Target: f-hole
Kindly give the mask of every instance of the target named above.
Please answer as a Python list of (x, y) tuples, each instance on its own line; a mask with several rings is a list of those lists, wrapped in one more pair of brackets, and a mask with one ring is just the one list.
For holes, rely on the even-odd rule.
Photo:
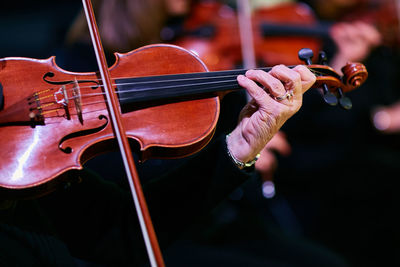
[(71, 139), (76, 138), (82, 136), (90, 135), (96, 133), (100, 132), (101, 130), (105, 129), (109, 122), (108, 118), (106, 116), (102, 115), (101, 115), (97, 118), (100, 120), (105, 120), (103, 124), (103, 125), (100, 126), (92, 129), (88, 129), (72, 133), (69, 134), (65, 136), (60, 140), (59, 145), (59, 149), (63, 152), (67, 154), (69, 154), (73, 152), (73, 149), (70, 147), (69, 146), (64, 148), (63, 145), (63, 143)]

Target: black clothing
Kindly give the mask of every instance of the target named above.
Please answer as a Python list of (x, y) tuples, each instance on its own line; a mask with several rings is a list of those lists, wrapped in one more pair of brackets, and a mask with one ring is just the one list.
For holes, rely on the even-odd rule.
[[(129, 192), (113, 183), (102, 180), (89, 171), (80, 171), (75, 174), (81, 176), (82, 182), (33, 201), (21, 200), (11, 207), (1, 211), (1, 243), (4, 248), (0, 253), (1, 266), (24, 264), (26, 258), (17, 256), (25, 249), (33, 257), (27, 258), (35, 266), (68, 266), (72, 261), (71, 255), (77, 258), (106, 265), (129, 265), (146, 262), (146, 255), (134, 208)], [(149, 181), (144, 186), (144, 190), (153, 222), (161, 247), (165, 247), (173, 240), (191, 223), (211, 209), (235, 188), (248, 179), (252, 175), (238, 169), (227, 155), (225, 141), (222, 137), (211, 144), (206, 149), (163, 177)]]
[(315, 240), (342, 254), (354, 266), (370, 266), (399, 265), (398, 254), (398, 244), (400, 240), (399, 223), (395, 215), (400, 203), (396, 189), (400, 185), (394, 174), (398, 173), (400, 165), (399, 134), (385, 135), (374, 129), (371, 119), (371, 113), (375, 107), (394, 103), (400, 99), (398, 87), (399, 70), (396, 66), (400, 58), (397, 51), (382, 47), (374, 51), (365, 63), (369, 76), (365, 84), (358, 89), (347, 94), (353, 102), (353, 108), (347, 111), (325, 105), (316, 91), (310, 91), (305, 94), (302, 109), (283, 126), (292, 147), (292, 154), (286, 158), (280, 158), (278, 171), (276, 175), (276, 185), (281, 195), (285, 196), (294, 211), (307, 237)]

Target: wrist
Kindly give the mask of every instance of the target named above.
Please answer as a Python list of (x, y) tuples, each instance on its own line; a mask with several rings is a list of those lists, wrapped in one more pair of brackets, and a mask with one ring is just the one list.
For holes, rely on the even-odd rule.
[(234, 164), (240, 169), (245, 169), (253, 167), (260, 156), (260, 154), (258, 154), (253, 158), (252, 159), (247, 161), (243, 161), (237, 158), (231, 150), (230, 147), (228, 139), (229, 139), (230, 135), (228, 134), (226, 137), (227, 154)]

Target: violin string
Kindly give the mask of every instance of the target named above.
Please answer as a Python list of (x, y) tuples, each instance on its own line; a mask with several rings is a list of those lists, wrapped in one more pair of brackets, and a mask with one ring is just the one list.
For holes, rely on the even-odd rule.
[[(124, 94), (132, 92), (141, 92), (155, 90), (164, 90), (172, 88), (181, 88), (193, 86), (222, 85), (220, 84), (232, 83), (236, 82), (236, 79), (232, 80), (228, 80), (211, 82), (200, 83), (196, 83), (179, 85), (168, 85), (160, 87), (155, 88), (151, 87), (136, 89), (121, 91), (117, 91), (116, 93), (121, 95)], [(105, 93), (88, 93), (90, 94), (80, 95), (86, 97), (103, 95)], [(68, 99), (72, 99), (75, 98), (80, 96), (75, 96), (73, 97)], [(128, 83), (128, 85), (134, 84), (136, 83)], [(120, 98), (123, 99), (129, 99), (127, 98)]]
[[(49, 114), (53, 112), (56, 112), (60, 110), (63, 111), (64, 109), (64, 107), (58, 107), (60, 106), (49, 109), (42, 109), (41, 115), (45, 115)], [(100, 104), (105, 104), (106, 101), (98, 101), (96, 102), (89, 102), (85, 103), (85, 106)], [(91, 113), (95, 111), (99, 111), (107, 109), (105, 108), (100, 108), (95, 110), (91, 110), (88, 112), (83, 112), (83, 114)], [(46, 116), (46, 118), (51, 118), (62, 117), (65, 115), (59, 115), (55, 116)], [(71, 113), (71, 116), (76, 115), (78, 115), (75, 113)], [(41, 110), (39, 109), (41, 108), (35, 108), (35, 110)], [(56, 104), (58, 103), (54, 103), (52, 104)]]
[[(157, 89), (162, 90), (170, 88), (177, 88), (187, 86), (191, 86), (192, 84), (189, 84), (190, 85), (172, 86), (166, 86), (157, 88)], [(153, 90), (153, 88), (143, 88), (140, 90), (129, 90), (122, 92), (115, 92), (118, 93), (123, 93), (127, 92), (138, 91)], [(91, 93), (93, 94), (87, 94), (81, 96), (86, 97), (105, 95), (103, 94), (105, 93)], [(106, 101), (99, 101), (95, 102), (91, 102), (85, 103), (85, 105), (89, 105), (94, 104), (104, 103)], [(120, 101), (127, 100), (131, 99), (128, 97), (119, 97)], [(212, 83), (203, 83), (201, 84), (194, 84), (192, 85), (209, 85)], [(229, 81), (224, 81), (224, 83), (231, 82), (236, 82), (236, 80), (227, 80)], [(213, 82), (212, 84), (216, 85), (220, 85), (222, 83), (218, 82)], [(67, 99), (69, 99), (70, 100), (78, 97), (80, 96), (74, 96)]]
[[(194, 86), (199, 86), (203, 87), (208, 86), (218, 86), (216, 87), (226, 84), (228, 85), (237, 83), (236, 78), (234, 75), (235, 79), (226, 80), (222, 81), (210, 81), (202, 83), (183, 84), (181, 85), (172, 85), (160, 86), (156, 88), (152, 87), (120, 91), (114, 92), (121, 95), (126, 94), (132, 92), (143, 92), (155, 90), (164, 90), (173, 88), (176, 89)], [(76, 98), (85, 97), (93, 97), (98, 96), (105, 95), (104, 91), (99, 93), (88, 93), (77, 95), (70, 97), (66, 98), (69, 100), (72, 100)], [(128, 97), (121, 97), (120, 100), (126, 100), (131, 99)], [(81, 91), (82, 89), (86, 89), (89, 87), (80, 87)], [(133, 84), (137, 84), (135, 83), (123, 83), (128, 85)], [(152, 84), (153, 83), (147, 82), (148, 84)], [(122, 85), (120, 84), (113, 84), (116, 85)], [(73, 90), (72, 88), (68, 91)], [(102, 87), (101, 85), (98, 87)]]
[[(237, 74), (233, 75), (228, 75), (218, 76), (204, 77), (188, 78), (159, 80), (153, 81), (142, 81), (140, 82), (116, 83), (112, 85), (116, 86), (123, 85), (152, 84), (159, 83), (157, 84), (164, 83), (170, 83), (175, 81), (179, 82), (187, 80), (193, 81), (206, 80), (208, 81), (203, 83), (198, 83), (178, 85), (170, 85), (157, 87), (157, 90), (163, 90), (173, 88), (177, 88), (195, 86), (207, 86), (215, 85), (213, 86), (229, 83), (236, 83)], [(92, 97), (104, 95), (106, 93), (103, 92), (99, 93), (90, 93), (82, 94), (78, 96), (73, 96), (66, 99), (71, 100), (80, 97)], [(131, 90), (127, 90), (119, 92), (119, 91), (115, 92), (118, 94), (124, 94), (132, 92), (136, 92), (141, 91), (141, 92), (155, 90), (151, 87), (146, 88), (136, 89)], [(317, 75), (323, 75), (323, 73), (319, 71), (310, 68), (311, 72)], [(224, 78), (234, 78), (230, 80), (216, 81), (211, 81), (209, 80)], [(93, 88), (93, 86), (83, 86), (79, 88), (81, 89)], [(128, 100), (130, 97), (121, 97), (120, 100)], [(124, 78), (114, 78), (114, 80), (122, 79)], [(85, 103), (87, 106), (93, 103)], [(71, 91), (74, 89), (69, 89), (66, 91)], [(103, 87), (103, 85), (99, 85), (98, 87)], [(101, 102), (92, 102), (96, 104)], [(158, 77), (164, 77), (162, 76), (155, 76)], [(57, 103), (51, 102), (55, 104)]]
[[(178, 82), (184, 81), (186, 80), (191, 81), (208, 80), (206, 83), (185, 84), (183, 85), (173, 85), (161, 87), (157, 87), (158, 90), (166, 89), (171, 88), (178, 88), (186, 86), (194, 86), (213, 85), (234, 82), (236, 82), (236, 75), (224, 75), (226, 76), (206, 77), (192, 78), (188, 78), (168, 80), (145, 81), (139, 82), (115, 83), (114, 82), (113, 86), (132, 85), (145, 84), (149, 84)], [(142, 91), (151, 90), (154, 88), (144, 88), (138, 89), (127, 90), (115, 93), (120, 94)], [(210, 80), (215, 79), (226, 78), (230, 78), (235, 76), (235, 80), (213, 81), (209, 81)], [(86, 94), (82, 94), (81, 96), (95, 96), (102, 95), (105, 93), (90, 93)], [(322, 72), (311, 69), (312, 73), (319, 75), (323, 75)], [(91, 88), (94, 86), (83, 86), (79, 89)], [(99, 85), (98, 87), (103, 87), (103, 85)], [(68, 89), (68, 92), (74, 89)], [(73, 98), (68, 99), (74, 99)], [(122, 78), (117, 78), (120, 79)], [(118, 79), (113, 79), (116, 80)]]
[[(226, 78), (230, 78), (235, 77), (238, 75), (236, 74), (234, 75), (215, 76), (201, 77), (196, 77), (192, 78), (192, 77), (188, 78), (172, 79), (159, 80), (145, 81), (139, 81), (120, 83), (115, 83), (111, 84), (114, 86), (131, 85), (136, 85), (140, 84), (143, 85), (147, 84), (151, 84), (174, 82), (193, 81), (204, 80), (208, 80)], [(91, 88), (95, 86), (92, 85), (88, 85), (84, 86), (80, 86), (80, 89)], [(114, 82), (115, 80), (128, 79), (136, 79), (131, 77), (126, 77), (128, 78), (113, 78)], [(164, 76), (145, 76), (150, 78), (155, 77), (160, 78)], [(99, 85), (95, 87), (98, 87), (103, 87), (103, 85)], [(74, 89), (69, 89), (66, 91), (70, 91)], [(96, 82), (97, 79), (92, 80)], [(211, 73), (209, 72), (203, 72), (206, 73)], [(142, 77), (137, 77), (140, 78), (144, 78)]]
[[(204, 79), (215, 78), (226, 77), (237, 76), (237, 75), (242, 73), (243, 74), (248, 70), (246, 69), (236, 69), (232, 70), (225, 70), (221, 71), (203, 72), (186, 73), (174, 74), (168, 74), (156, 76), (146, 76), (134, 77), (122, 76), (113, 78), (111, 78), (115, 80), (120, 79), (142, 78), (161, 77), (165, 77), (177, 75), (188, 75), (186, 74), (193, 75), (207, 75), (206, 77), (194, 78), (185, 78), (188, 79)], [(262, 67), (260, 68), (253, 68), (256, 70), (263, 70), (268, 71), (272, 69), (271, 67)], [(95, 78), (97, 79), (92, 79), (89, 81), (99, 82), (103, 81), (99, 78)], [(312, 71), (316, 71), (312, 68), (314, 67), (306, 66), (308, 68)], [(221, 74), (224, 73), (229, 74), (223, 76), (217, 74)], [(215, 74), (217, 76), (207, 76), (211, 74)], [(293, 68), (295, 66), (286, 66), (289, 68)], [(178, 80), (168, 80), (171, 81), (177, 81), (182, 80), (180, 79)], [(163, 79), (158, 81), (163, 82)], [(86, 86), (89, 87), (93, 87), (91, 86)], [(73, 83), (72, 80), (71, 83)]]
[[(132, 77), (122, 76), (113, 78), (114, 80), (121, 79), (129, 79), (134, 78), (132, 79), (139, 78), (137, 79), (146, 78), (153, 78), (151, 77), (159, 78), (183, 75), (200, 76), (198, 79), (207, 79), (212, 78), (229, 77), (236, 76), (239, 74), (244, 73), (248, 70), (244, 69), (235, 69), (233, 70), (216, 71), (208, 72), (198, 72), (174, 74), (169, 74), (153, 76), (148, 76)], [(176, 81), (188, 79), (197, 79), (197, 78), (187, 78), (172, 80), (168, 80), (171, 81)], [(91, 81), (99, 82), (102, 80), (97, 78), (98, 79), (92, 79)], [(256, 68), (259, 69), (268, 70), (271, 68), (267, 67), (265, 68)], [(165, 81), (163, 80), (159, 80), (160, 82)], [(290, 69), (293, 66), (289, 66)], [(221, 74), (227, 74), (225, 75), (219, 75)], [(209, 76), (211, 75), (216, 75), (214, 76)], [(202, 76), (207, 76), (205, 77), (200, 77)]]
[[(193, 75), (193, 76), (197, 74), (200, 75), (215, 73), (217, 74), (222, 73), (235, 72), (235, 74), (229, 75), (216, 76), (194, 77), (175, 79), (168, 79), (162, 80), (164, 79), (145, 81), (138, 81), (122, 83), (115, 83), (111, 85), (116, 86), (128, 85), (149, 84), (153, 84), (167, 82), (165, 83), (172, 82), (180, 82), (189, 80), (194, 81), (203, 80), (207, 80), (236, 77), (239, 74), (243, 73), (247, 70), (234, 70), (232, 71), (211, 72), (189, 73)], [(321, 72), (311, 68), (309, 68), (311, 72), (317, 75), (325, 75)], [(165, 75), (163, 76), (154, 76), (136, 77), (139, 78), (149, 78), (154, 77), (158, 78), (167, 77), (170, 75)], [(113, 80), (130, 79), (136, 79), (131, 77), (120, 77), (116, 78), (113, 78)], [(92, 85), (88, 85), (84, 86), (80, 86), (80, 89), (91, 88), (95, 86)], [(100, 81), (100, 79), (94, 79), (90, 81)], [(103, 85), (99, 85), (95, 87), (99, 87), (103, 87)], [(74, 89), (69, 89), (66, 91), (70, 91)], [(123, 92), (129, 92), (128, 90)], [(185, 75), (185, 73), (182, 74)], [(73, 84), (73, 82), (70, 83)]]
[[(219, 71), (208, 72), (186, 73), (182, 73), (181, 75), (187, 77), (177, 79), (168, 79), (168, 77), (175, 76), (180, 74), (169, 74), (157, 76), (129, 77), (119, 77), (113, 78), (113, 80), (130, 79), (150, 79), (154, 77), (155, 80), (140, 81), (136, 81), (129, 83), (114, 83), (113, 86), (137, 84), (150, 84), (168, 82), (181, 82), (187, 80), (202, 80), (202, 79), (206, 80), (215, 79), (228, 78), (235, 77), (240, 74), (244, 74), (247, 70), (243, 69), (235, 69), (237, 70)], [(93, 85), (88, 85), (86, 86), (80, 86), (80, 88), (93, 88)], [(97, 82), (101, 81), (101, 79), (93, 79), (89, 81)], [(268, 70), (271, 68), (259, 68), (257, 69)], [(95, 87), (103, 87), (103, 85), (99, 85)], [(165, 80), (158, 78), (164, 78), (167, 77)], [(194, 76), (192, 77), (188, 77), (186, 75)], [(72, 80), (69, 84), (73, 84)], [(219, 75), (221, 74), (227, 74), (225, 75)], [(69, 89), (69, 91), (73, 89)], [(214, 75), (216, 76), (209, 76)]]
[[(224, 83), (231, 83), (236, 82), (236, 78), (235, 80), (230, 80), (215, 82), (209, 83), (193, 84), (189, 84), (177, 86), (168, 86), (158, 87), (157, 90), (162, 90), (170, 88), (174, 88), (185, 87), (195, 85), (199, 85), (203, 86), (206, 85), (220, 85)], [(72, 100), (76, 98), (90, 97), (97, 96), (106, 95), (104, 94), (106, 93), (102, 92), (100, 93), (94, 93), (78, 95), (67, 98), (69, 100), (67, 101)], [(87, 102), (81, 104), (86, 106), (96, 104), (104, 103), (107, 101), (103, 101), (91, 102)], [(42, 103), (42, 107), (47, 106), (59, 104), (57, 102), (53, 101), (50, 102), (46, 102)], [(144, 88), (140, 90), (141, 92), (155, 90), (152, 88)], [(120, 101), (131, 99), (128, 97), (122, 97), (121, 96)], [(57, 107), (52, 110), (64, 109), (57, 106)], [(49, 112), (53, 109), (49, 109), (45, 112)], [(128, 92), (133, 91), (131, 90), (127, 90)], [(116, 92), (119, 93), (126, 93), (124, 92)], [(139, 91), (137, 90), (132, 90), (135, 91)]]
[[(237, 75), (228, 75), (224, 76), (212, 77), (190, 78), (181, 79), (167, 80), (162, 80), (142, 82), (118, 83), (112, 84), (115, 86), (127, 85), (148, 84), (162, 83), (163, 82), (168, 83), (177, 81), (178, 82), (187, 80), (191, 81), (208, 80), (204, 83), (197, 83), (178, 85), (170, 85), (159, 87), (158, 86), (156, 90), (162, 90), (173, 88), (177, 88), (178, 89), (184, 87), (193, 86), (197, 86), (218, 85), (228, 83), (237, 83), (236, 79)], [(141, 92), (155, 90), (154, 87), (149, 87), (148, 88), (134, 89), (130, 90), (118, 91), (115, 93), (120, 94), (124, 94), (132, 92)], [(215, 81), (209, 81), (216, 78), (235, 78), (231, 80)], [(105, 93), (91, 93), (80, 96), (97, 96), (102, 95)], [(312, 73), (319, 75), (323, 75), (323, 73), (319, 71), (311, 69)], [(91, 86), (81, 87), (82, 90)], [(130, 98), (119, 98), (122, 100), (128, 99)], [(103, 87), (100, 84), (99, 87)], [(73, 99), (73, 97), (68, 99)]]
[[(53, 102), (47, 102), (42, 104), (44, 105), (40, 108), (39, 109), (41, 110), (41, 114), (44, 116), (45, 116), (45, 114), (47, 119), (51, 118), (64, 117), (62, 114), (54, 116), (47, 116), (48, 114), (52, 113), (57, 112), (60, 110), (64, 110), (64, 108), (59, 106), (49, 109), (42, 109), (42, 108), (57, 104), (59, 103)], [(105, 104), (106, 101), (104, 100), (102, 101), (86, 102), (82, 104), (86, 106), (100, 104)], [(82, 95), (86, 97), (95, 96), (104, 95), (104, 93), (93, 93), (95, 94), (90, 94)], [(121, 101), (130, 99), (128, 98), (120, 98)], [(105, 109), (107, 108), (102, 108), (97, 110), (96, 111), (106, 110)], [(79, 96), (68, 98), (71, 99), (78, 97)], [(95, 111), (93, 110), (89, 111), (91, 112)], [(82, 113), (84, 114), (88, 113), (86, 112)], [(77, 115), (75, 114), (70, 114), (73, 115)]]

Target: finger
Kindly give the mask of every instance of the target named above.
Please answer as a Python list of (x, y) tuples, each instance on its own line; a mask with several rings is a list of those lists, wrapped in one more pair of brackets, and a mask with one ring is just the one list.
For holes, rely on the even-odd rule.
[(348, 23), (338, 23), (333, 26), (330, 32), (332, 38), (336, 43), (345, 42), (352, 42), (356, 33), (355, 27)]
[(261, 84), (267, 91), (271, 95), (275, 97), (278, 97), (283, 95), (287, 92), (283, 85), (281, 81), (274, 77), (270, 74), (264, 71), (260, 70), (250, 70), (246, 72), (246, 77), (247, 77)]
[(303, 94), (309, 89), (310, 89), (315, 82), (316, 80), (316, 76), (306, 67), (302, 65), (299, 65), (295, 67), (292, 69), (298, 73), (299, 73), (301, 81), (302, 92)]
[(243, 75), (239, 75), (237, 78), (239, 85), (246, 89), (247, 93), (252, 97), (257, 104), (261, 106), (270, 104), (274, 101), (268, 93), (266, 92), (252, 80)]
[(379, 45), (381, 42), (381, 35), (377, 29), (373, 26), (367, 23), (359, 21), (360, 22), (356, 22), (355, 24), (357, 28), (357, 32), (361, 35), (362, 39), (370, 46), (374, 46), (372, 47)]
[(299, 73), (283, 65), (278, 65), (273, 67), (269, 73), (274, 77), (283, 82), (286, 89), (285, 91), (287, 91), (292, 90), (294, 95), (302, 94), (302, 89), (301, 78)]

